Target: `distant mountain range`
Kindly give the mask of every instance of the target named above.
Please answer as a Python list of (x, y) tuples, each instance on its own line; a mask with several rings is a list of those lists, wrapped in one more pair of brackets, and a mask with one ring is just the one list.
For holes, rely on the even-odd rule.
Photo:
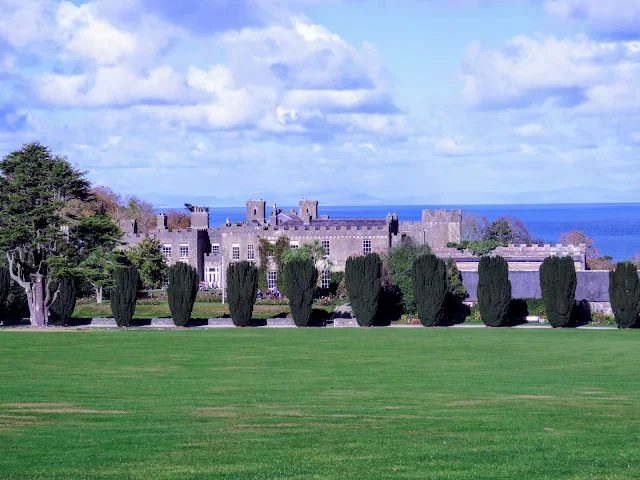
[[(365, 193), (361, 193), (348, 190), (319, 190), (296, 194), (283, 194), (271, 192), (243, 193), (239, 195), (220, 197), (211, 195), (177, 194), (165, 194), (158, 192), (140, 195), (158, 208), (182, 209), (185, 202), (200, 206), (219, 207), (243, 207), (248, 198), (262, 198), (266, 200), (268, 209), (274, 202), (280, 205), (297, 205), (299, 198), (316, 198), (321, 205), (348, 206), (391, 205), (445, 205), (462, 204), (466, 205), (517, 204), (617, 203), (640, 202), (640, 190), (619, 190), (606, 187), (590, 188), (587, 197), (583, 187), (570, 187), (572, 188), (537, 191), (525, 191), (515, 194), (499, 192), (500, 190), (476, 193), (465, 191), (430, 192), (423, 196), (406, 196), (400, 195), (383, 198)], [(583, 201), (576, 201), (582, 197)]]

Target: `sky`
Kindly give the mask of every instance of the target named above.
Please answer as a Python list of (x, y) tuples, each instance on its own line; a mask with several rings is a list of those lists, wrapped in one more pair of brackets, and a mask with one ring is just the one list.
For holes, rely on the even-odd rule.
[(87, 173), (88, 179), (125, 195), (135, 194), (160, 206), (178, 206), (186, 201), (214, 206), (241, 206), (247, 198), (264, 198), (268, 203), (295, 204), (300, 197), (315, 198), (322, 204), (443, 204), (640, 202), (640, 0), (181, 0), (96, 0), (92, 1), (0, 0), (0, 157), (18, 149), (27, 142), (40, 141)]

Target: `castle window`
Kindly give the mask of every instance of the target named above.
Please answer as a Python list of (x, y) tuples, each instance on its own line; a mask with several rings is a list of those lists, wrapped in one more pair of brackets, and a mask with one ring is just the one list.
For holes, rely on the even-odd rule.
[(290, 246), (291, 249), (294, 249), (299, 248), (299, 242), (297, 241), (291, 241), (289, 246)]
[(363, 253), (366, 254), (371, 253), (372, 251), (372, 247), (371, 240), (367, 239), (366, 239), (364, 240), (363, 241)]
[(166, 259), (169, 260), (171, 259), (171, 245), (169, 244), (164, 244), (161, 246), (161, 250)]
[(324, 257), (329, 257), (330, 255), (330, 241), (328, 240), (323, 240), (322, 242), (322, 246), (324, 250)]
[(267, 283), (268, 289), (272, 290), (276, 288), (277, 284), (277, 272), (275, 271), (269, 271), (267, 275)]
[(180, 260), (181, 259), (188, 259), (189, 255), (189, 245), (187, 244), (180, 244), (179, 249)]
[(330, 274), (329, 270), (323, 270), (321, 280), (321, 288), (324, 289), (329, 289), (330, 287)]
[(250, 260), (254, 260), (255, 258), (254, 246), (253, 244), (249, 244), (248, 246), (247, 244), (247, 259)]
[(220, 253), (220, 248), (219, 244), (213, 244), (212, 247), (212, 254), (216, 255)]
[(232, 260), (240, 260), (240, 246), (238, 245), (233, 245), (232, 248)]

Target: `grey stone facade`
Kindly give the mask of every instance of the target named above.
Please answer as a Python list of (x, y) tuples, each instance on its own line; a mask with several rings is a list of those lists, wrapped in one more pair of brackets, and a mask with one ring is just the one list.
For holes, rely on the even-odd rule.
[[(462, 214), (461, 210), (423, 210), (421, 222), (400, 222), (396, 214), (389, 214), (385, 218), (367, 219), (333, 219), (319, 214), (318, 201), (306, 199), (300, 200), (298, 211), (283, 212), (274, 204), (268, 218), (265, 200), (251, 200), (246, 201), (246, 221), (234, 223), (228, 221), (216, 228), (208, 228), (209, 215), (206, 209), (196, 207), (192, 213), (192, 228), (170, 231), (167, 227), (167, 217), (159, 213), (156, 228), (150, 235), (161, 243), (170, 264), (183, 260), (197, 268), (202, 281), (216, 287), (221, 287), (223, 274), (231, 262), (245, 260), (259, 262), (259, 239), (264, 238), (274, 243), (280, 236), (288, 237), (292, 246), (298, 246), (318, 240), (328, 248), (333, 271), (343, 271), (348, 256), (370, 252), (384, 253), (391, 247), (400, 243), (403, 238), (410, 238), (419, 243), (427, 243), (437, 255), (446, 258), (450, 256), (456, 258), (462, 270), (476, 270), (478, 258), (467, 252), (446, 248), (447, 242), (460, 242)], [(505, 256), (510, 263), (518, 263), (523, 269), (536, 270), (546, 256), (572, 254), (579, 270), (584, 268), (584, 247), (578, 247), (542, 247), (508, 246), (496, 253)], [(126, 246), (138, 243), (145, 236), (136, 233), (135, 225), (128, 225), (124, 239)]]

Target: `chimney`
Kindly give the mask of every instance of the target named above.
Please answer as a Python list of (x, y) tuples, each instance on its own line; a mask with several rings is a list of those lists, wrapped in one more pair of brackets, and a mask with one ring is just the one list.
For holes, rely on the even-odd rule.
[(167, 220), (167, 216), (163, 213), (159, 213), (157, 216), (157, 225), (156, 229), (159, 230), (166, 230), (168, 229)]
[(191, 215), (191, 228), (198, 230), (207, 230), (209, 227), (209, 214), (206, 208), (195, 206)]

